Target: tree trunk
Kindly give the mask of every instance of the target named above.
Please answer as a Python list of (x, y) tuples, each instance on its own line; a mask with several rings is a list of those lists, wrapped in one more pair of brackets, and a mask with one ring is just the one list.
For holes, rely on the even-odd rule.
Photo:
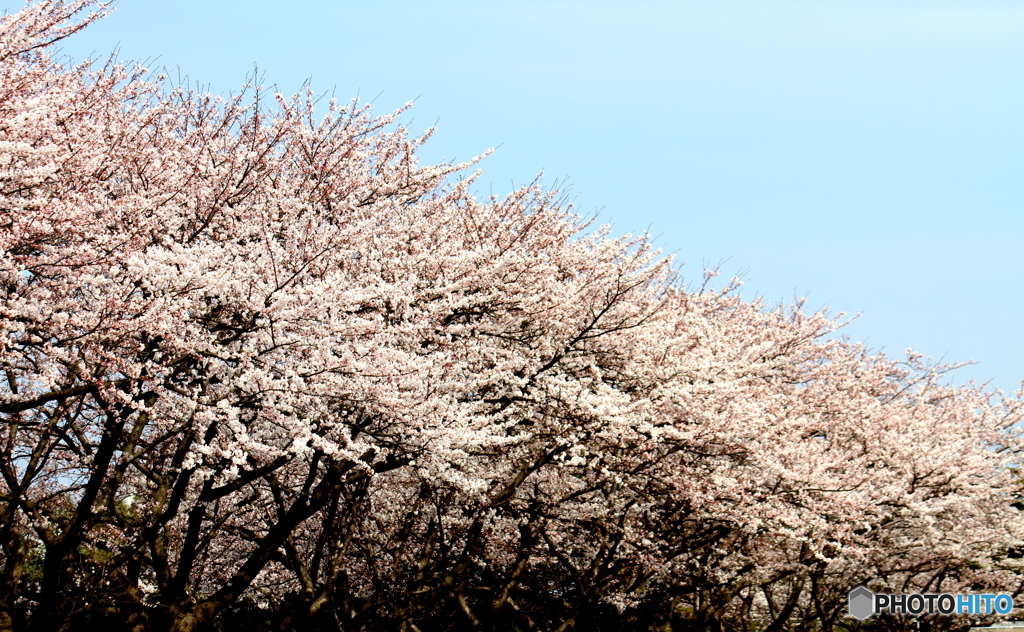
[(0, 632), (14, 632), (15, 628), (14, 607), (19, 583), (27, 557), (28, 547), (26, 540), (19, 533), (12, 531), (4, 544), (4, 553), (7, 559), (3, 569), (3, 574), (0, 578)]
[(33, 632), (56, 632), (60, 627), (61, 621), (65, 606), (64, 580), (68, 565), (69, 557), (64, 546), (60, 545), (47, 545), (45, 551), (43, 563), (43, 573), (38, 604), (30, 620), (28, 629)]
[(214, 618), (217, 608), (207, 602), (191, 606), (183, 607), (175, 605), (168, 608), (166, 612), (166, 623), (159, 628), (171, 632), (194, 632)]

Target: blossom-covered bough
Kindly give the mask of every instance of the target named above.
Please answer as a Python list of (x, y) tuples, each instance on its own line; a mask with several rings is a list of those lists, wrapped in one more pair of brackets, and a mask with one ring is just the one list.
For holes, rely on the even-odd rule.
[(686, 289), (645, 239), (592, 231), (553, 194), (531, 184), (503, 198), (475, 198), (468, 164), (421, 166), (414, 155), (429, 134), (411, 139), (394, 115), (374, 118), (364, 105), (330, 103), (316, 116), (311, 93), (285, 99), (253, 84), (225, 99), (173, 86), (162, 77), (116, 63), (68, 67), (51, 58), (51, 46), (100, 15), (92, 1), (35, 1), (0, 22), (0, 531), (0, 630), (70, 630), (105, 624), (117, 629), (190, 631), (246, 621), (285, 630), (600, 629), (830, 630), (843, 620), (846, 590), (860, 583), (893, 590), (1019, 590), (1021, 525), (1013, 505), (1019, 497), (1020, 403), (967, 387), (952, 387), (912, 354), (903, 364), (830, 336), (837, 324), (824, 314), (742, 301), (732, 290)]

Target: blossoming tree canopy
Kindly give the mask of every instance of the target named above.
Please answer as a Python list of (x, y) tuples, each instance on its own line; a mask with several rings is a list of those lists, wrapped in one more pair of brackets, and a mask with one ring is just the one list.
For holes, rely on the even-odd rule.
[(175, 86), (145, 70), (118, 64), (68, 66), (51, 58), (51, 46), (100, 16), (100, 5), (80, 0), (37, 2), (3, 18), (0, 34), (0, 417), (0, 540), (3, 554), (0, 630), (80, 628), (108, 617), (131, 629), (193, 630), (251, 606), (282, 630), (331, 622), (342, 629), (427, 629), (450, 616), (477, 629), (586, 627), (611, 612), (624, 625), (735, 621), (776, 630), (795, 617), (831, 628), (849, 582), (1006, 586), (1016, 578), (1021, 528), (1009, 510), (1018, 493), (1020, 405), (970, 387), (949, 387), (915, 357), (902, 364), (828, 336), (838, 325), (824, 314), (744, 302), (729, 289), (689, 291), (645, 239), (592, 231), (553, 194), (531, 184), (504, 197), (476, 198), (467, 164), (419, 165), (415, 153), (431, 134), (411, 138), (394, 115), (376, 117), (364, 106), (273, 94), (254, 84), (225, 99)]

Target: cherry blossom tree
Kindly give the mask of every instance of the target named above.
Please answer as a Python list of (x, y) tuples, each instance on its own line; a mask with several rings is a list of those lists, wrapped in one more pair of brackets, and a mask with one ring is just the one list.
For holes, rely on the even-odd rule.
[(503, 197), (477, 198), (469, 163), (421, 166), (415, 154), (431, 133), (412, 138), (394, 114), (375, 117), (364, 105), (273, 94), (254, 79), (225, 99), (176, 86), (164, 77), (117, 61), (71, 66), (52, 58), (52, 45), (101, 16), (106, 7), (87, 0), (48, 0), (0, 18), (0, 366), (0, 543), (2, 550), (0, 630), (73, 630), (105, 622), (127, 630), (210, 630), (249, 608), (278, 629), (639, 629), (832, 630), (842, 618), (845, 591), (861, 582), (885, 589), (1019, 590), (1021, 526), (1010, 506), (1019, 499), (1020, 401), (942, 382), (941, 371), (912, 356), (900, 363), (832, 335), (840, 323), (824, 314), (740, 300), (734, 287), (688, 289), (646, 239), (591, 229), (557, 194), (532, 184)]

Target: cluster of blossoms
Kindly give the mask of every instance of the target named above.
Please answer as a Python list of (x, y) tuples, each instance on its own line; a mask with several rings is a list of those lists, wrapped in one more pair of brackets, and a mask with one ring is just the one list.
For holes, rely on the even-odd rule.
[(474, 197), (469, 164), (419, 165), (415, 153), (430, 134), (411, 138), (393, 115), (374, 118), (364, 105), (329, 102), (318, 116), (312, 93), (286, 99), (252, 84), (228, 99), (190, 91), (117, 61), (68, 67), (49, 56), (50, 46), (100, 16), (91, 0), (43, 0), (0, 19), (0, 629), (75, 630), (109, 620), (126, 629), (194, 630), (255, 611), (277, 629), (641, 629), (832, 630), (842, 618), (847, 590), (858, 583), (893, 592), (1017, 591), (1024, 526), (1014, 510), (1021, 487), (1020, 400), (947, 384), (915, 355), (900, 363), (830, 335), (838, 324), (827, 315), (742, 301), (732, 289), (687, 289), (646, 239), (592, 231), (553, 194), (531, 184), (504, 197)]

